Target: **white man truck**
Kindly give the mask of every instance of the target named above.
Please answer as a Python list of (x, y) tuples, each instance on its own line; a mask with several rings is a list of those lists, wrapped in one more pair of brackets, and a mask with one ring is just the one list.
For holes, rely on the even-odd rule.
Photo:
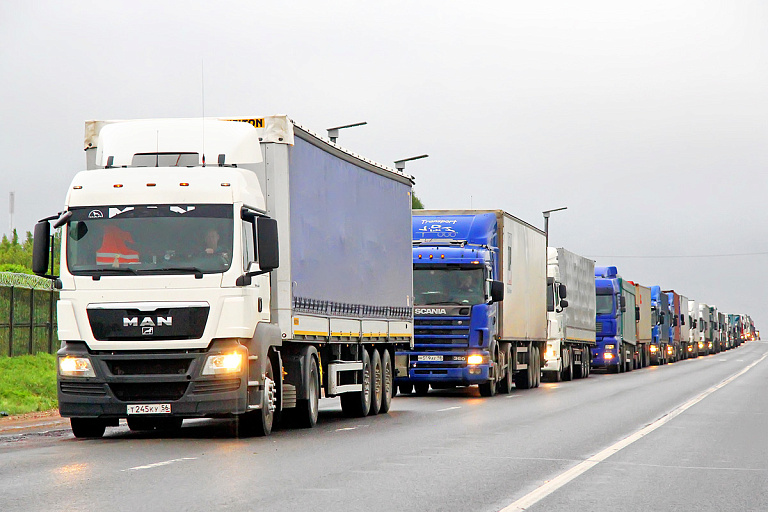
[(310, 428), (318, 419), (318, 398), (340, 396), (342, 409), (353, 416), (388, 412), (396, 371), (407, 372), (405, 360), (395, 361), (395, 351), (412, 346), (411, 177), (358, 156), (278, 115), (264, 118), (112, 121), (86, 123), (87, 170), (74, 176), (63, 213), (40, 222), (35, 229), (35, 272), (46, 273), (51, 221), (63, 228), (60, 276), (53, 276), (60, 291), (58, 306), (58, 396), (61, 415), (70, 418), (75, 437), (98, 437), (124, 417), (131, 429), (179, 428), (184, 418), (236, 417), (238, 434), (267, 435), (280, 417)]
[(548, 247), (547, 281), (547, 305), (548, 339), (545, 357), (546, 363), (542, 369), (544, 377), (551, 381), (571, 380), (575, 378), (586, 378), (589, 374), (591, 349), (595, 344), (596, 297), (594, 271), (595, 262), (561, 248)]

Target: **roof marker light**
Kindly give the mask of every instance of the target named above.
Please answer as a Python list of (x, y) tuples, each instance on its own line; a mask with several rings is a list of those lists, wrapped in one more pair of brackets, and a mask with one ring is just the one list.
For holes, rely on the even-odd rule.
[(78, 190), (82, 189), (82, 186), (78, 185), (76, 185), (72, 187), (74, 188), (72, 189)]
[(230, 185), (230, 183), (221, 183), (221, 186), (224, 187), (229, 187)]
[(433, 255), (431, 253), (429, 257), (431, 258), (429, 259), (433, 259)]
[(157, 185), (154, 183), (147, 183), (146, 186), (149, 187), (154, 187)]
[(114, 184), (113, 187), (116, 188), (121, 188), (124, 186), (121, 184)]
[(180, 186), (185, 187), (189, 186), (189, 183), (183, 182), (179, 184)]
[(444, 259), (445, 258), (444, 254), (441, 254), (441, 259)]

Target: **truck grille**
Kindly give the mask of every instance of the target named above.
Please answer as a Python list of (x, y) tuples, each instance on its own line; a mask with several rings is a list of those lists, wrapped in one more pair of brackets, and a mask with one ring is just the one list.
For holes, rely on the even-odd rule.
[(60, 382), (60, 392), (67, 394), (98, 396), (104, 396), (107, 394), (103, 383), (93, 382), (95, 383), (85, 382)]
[(435, 351), (465, 349), (469, 346), (470, 316), (452, 317), (447, 316), (439, 317), (431, 316), (427, 317), (417, 316), (414, 320), (414, 351)]
[(599, 333), (602, 331), (603, 326), (602, 322), (596, 322), (596, 332)]
[(203, 335), (209, 312), (209, 307), (194, 307), (161, 308), (149, 313), (134, 309), (101, 309), (96, 307), (88, 308), (87, 313), (90, 325), (94, 338), (101, 341), (160, 340), (173, 340), (199, 339)]
[(118, 399), (122, 401), (172, 401), (180, 399), (186, 391), (188, 386), (188, 382), (163, 382), (153, 383), (112, 383), (109, 385), (111, 390)]
[(132, 360), (128, 360), (107, 360), (106, 362), (110, 372), (114, 375), (182, 375), (186, 374), (192, 359), (148, 359)]

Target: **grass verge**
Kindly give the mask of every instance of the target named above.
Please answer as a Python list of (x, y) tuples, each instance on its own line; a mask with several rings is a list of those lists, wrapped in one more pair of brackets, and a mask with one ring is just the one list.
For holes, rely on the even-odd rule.
[(52, 409), (57, 407), (56, 371), (55, 366), (56, 356), (45, 353), (40, 353), (30, 356), (0, 357), (0, 411), (12, 415)]

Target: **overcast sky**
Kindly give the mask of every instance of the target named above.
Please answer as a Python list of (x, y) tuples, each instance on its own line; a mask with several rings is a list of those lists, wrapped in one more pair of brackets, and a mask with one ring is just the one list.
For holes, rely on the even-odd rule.
[[(14, 224), (20, 232), (31, 230), (35, 221), (61, 210), (70, 179), (84, 166), (83, 131), (85, 119), (218, 116), (259, 116), (282, 113), (316, 132), (342, 124), (367, 120), (368, 126), (341, 131), (341, 145), (390, 166), (394, 160), (428, 152), (430, 158), (409, 163), (406, 170), (416, 178), (415, 191), (428, 208), (500, 208), (543, 228), (541, 211), (566, 205), (569, 210), (552, 214), (549, 243), (618, 267), (624, 277), (649, 285), (657, 284), (732, 312), (747, 312), (768, 329), (763, 292), (768, 289), (768, 220), (761, 205), (768, 182), (768, 3), (763, 0), (525, 1), (290, 1), (52, 1), (2, 0), (0, 6), (0, 233), (9, 233), (9, 191), (16, 192)], [(763, 253), (749, 256), (708, 257), (704, 255)]]

